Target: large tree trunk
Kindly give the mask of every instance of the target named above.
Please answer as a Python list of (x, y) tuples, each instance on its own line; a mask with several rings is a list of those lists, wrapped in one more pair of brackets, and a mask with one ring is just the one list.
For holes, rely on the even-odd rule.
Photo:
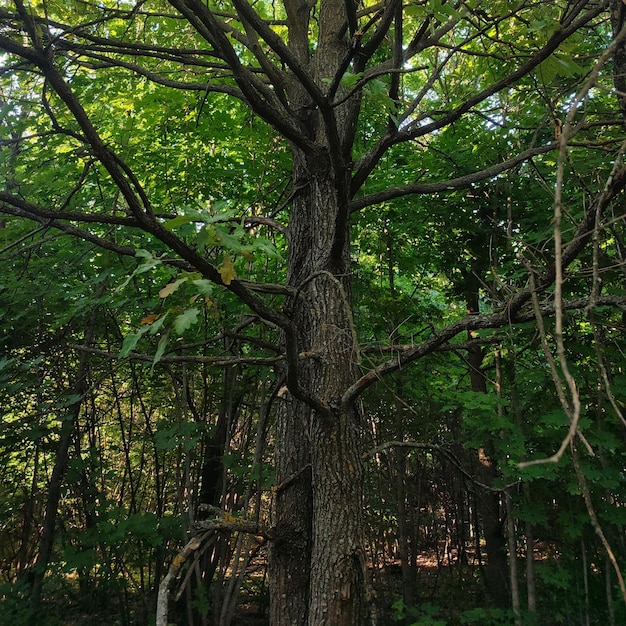
[[(271, 623), (275, 626), (299, 624), (345, 626), (364, 624), (364, 565), (362, 504), (363, 476), (360, 454), (360, 427), (355, 409), (341, 406), (341, 396), (354, 379), (357, 348), (351, 315), (350, 288), (349, 225), (338, 217), (346, 198), (339, 197), (335, 174), (322, 150), (312, 158), (296, 154), (294, 179), (307, 182), (304, 192), (294, 201), (290, 224), (290, 284), (299, 291), (286, 305), (297, 329), (298, 350), (313, 353), (314, 357), (300, 364), (298, 380), (303, 392), (317, 399), (322, 406), (315, 411), (305, 402), (287, 394), (282, 402), (277, 422), (276, 449), (277, 488), (275, 495), (274, 522), (276, 537), (270, 552), (271, 592)], [(344, 233), (336, 233), (338, 222)]]
[[(289, 224), (289, 283), (298, 293), (286, 302), (285, 311), (295, 323), (297, 350), (315, 355), (300, 364), (297, 383), (301, 393), (285, 393), (280, 404), (275, 441), (277, 486), (274, 498), (273, 523), (276, 535), (270, 550), (270, 620), (273, 626), (360, 626), (365, 623), (365, 562), (363, 544), (363, 476), (358, 415), (354, 407), (341, 405), (342, 394), (354, 381), (358, 350), (352, 319), (351, 302), (350, 233), (347, 211), (351, 165), (351, 150), (359, 103), (354, 97), (341, 106), (322, 111), (305, 89), (294, 80), (288, 97), (316, 148), (307, 152), (293, 146), (294, 193)], [(303, 0), (294, 0), (284, 3), (290, 18), (289, 48), (310, 71), (319, 89), (326, 92), (350, 46), (350, 37), (346, 29), (346, 6), (343, 2), (322, 1), (317, 18), (318, 45), (312, 58), (308, 42), (309, 5)]]

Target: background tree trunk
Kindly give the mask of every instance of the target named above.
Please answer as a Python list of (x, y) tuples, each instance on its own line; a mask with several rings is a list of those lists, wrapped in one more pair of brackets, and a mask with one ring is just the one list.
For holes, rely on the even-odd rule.
[[(499, 492), (483, 490), (477, 497), (477, 504), (484, 537), (487, 562), (484, 571), (487, 597), (495, 606), (505, 608), (509, 606), (509, 594), (506, 584), (508, 573), (506, 546), (506, 539), (504, 533), (504, 522), (502, 518), (500, 496)], [(498, 474), (491, 442), (487, 442), (485, 446), (478, 450), (475, 464), (477, 479), (485, 485), (492, 486)], [(479, 393), (487, 393), (486, 377), (482, 369), (484, 353), (480, 346), (474, 346), (468, 352), (468, 365), (472, 391)], [(471, 295), (466, 295), (468, 312), (478, 314), (478, 288), (476, 287)]]
[[(84, 395), (88, 387), (87, 380), (89, 369), (89, 355), (87, 351), (81, 351), (77, 369), (75, 375), (72, 393), (77, 399), (70, 405), (62, 423), (55, 461), (50, 480), (45, 509), (45, 513), (38, 555), (31, 571), (26, 573), (31, 582), (30, 605), (32, 613), (31, 624), (36, 624), (40, 616), (41, 602), (44, 579), (53, 551), (56, 532), (58, 511), (63, 482), (65, 478), (70, 457), (70, 448), (73, 436), (77, 436), (78, 420)], [(84, 343), (85, 347), (91, 347), (94, 339), (99, 307), (95, 306), (92, 310), (85, 326)]]

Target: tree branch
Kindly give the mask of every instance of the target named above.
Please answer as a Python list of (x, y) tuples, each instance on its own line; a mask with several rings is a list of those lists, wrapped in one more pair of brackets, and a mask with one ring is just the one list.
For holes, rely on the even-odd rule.
[(184, 564), (195, 551), (202, 545), (202, 538), (194, 535), (189, 541), (180, 553), (175, 556), (166, 575), (159, 586), (157, 602), (156, 626), (167, 626), (168, 622), (168, 612), (169, 592), (172, 581), (177, 578)]
[(426, 183), (415, 182), (391, 188), (355, 199), (350, 204), (351, 213), (356, 212), (366, 207), (413, 194), (431, 194), (458, 190), (469, 186), (475, 183), (492, 178), (519, 165), (533, 157), (553, 151), (558, 146), (557, 142), (552, 142), (546, 145), (528, 149), (512, 158), (480, 171), (445, 181)]
[(285, 137), (306, 151), (311, 151), (315, 148), (312, 142), (289, 110), (284, 107), (277, 95), (248, 68), (241, 63), (239, 56), (227, 38), (223, 26), (212, 11), (198, 0), (170, 0), (171, 4), (185, 16), (200, 35), (208, 41), (220, 55), (232, 70), (234, 78), (245, 97), (250, 107), (261, 117), (280, 132)]
[[(353, 177), (351, 189), (353, 196), (366, 180), (386, 151), (394, 145), (414, 139), (431, 133), (458, 120), (475, 106), (527, 75), (544, 61), (565, 41), (579, 29), (605, 10), (607, 2), (603, 2), (591, 9), (576, 21), (568, 21), (568, 25), (556, 31), (542, 49), (535, 54), (518, 68), (449, 111), (442, 113), (440, 117), (427, 124), (413, 123), (384, 135), (370, 151), (360, 159)], [(582, 11), (581, 5), (578, 11)]]
[[(25, 201), (18, 197), (4, 191), (0, 191), (0, 212), (26, 217), (40, 221), (55, 221), (59, 220), (101, 224), (106, 225), (119, 225), (131, 227), (140, 228), (141, 224), (134, 218), (96, 213), (84, 213), (64, 211), (58, 211), (42, 208)], [(10, 207), (14, 207), (17, 211), (11, 211)]]
[[(365, 391), (388, 374), (402, 369), (411, 363), (448, 345), (453, 338), (464, 332), (485, 329), (493, 329), (534, 320), (535, 316), (534, 311), (520, 313), (518, 308), (514, 313), (508, 308), (500, 313), (481, 315), (469, 315), (453, 323), (422, 343), (412, 346), (365, 374), (344, 392), (342, 399), (342, 406), (347, 408)], [(626, 296), (608, 296), (597, 299), (597, 306), (626, 306)], [(583, 310), (589, 303), (588, 297), (563, 303), (564, 307), (570, 310)], [(555, 304), (545, 305), (541, 310), (543, 315), (553, 315), (555, 311)], [(516, 298), (521, 301), (525, 295), (524, 301), (530, 298), (530, 289), (524, 289)]]
[(198, 511), (206, 511), (215, 518), (208, 520), (195, 521), (193, 525), (194, 530), (202, 532), (208, 531), (217, 532), (224, 532), (229, 534), (240, 532), (256, 536), (268, 540), (274, 538), (274, 532), (269, 528), (259, 522), (233, 516), (232, 514), (217, 507), (205, 504), (198, 504)]
[(461, 463), (455, 455), (446, 446), (413, 441), (389, 441), (375, 447), (363, 455), (364, 459), (368, 458), (387, 450), (401, 448), (409, 450), (431, 450), (438, 453), (452, 463), (460, 473), (472, 483), (484, 490), (499, 493), (505, 492), (509, 488), (519, 483), (517, 481), (501, 487), (495, 487), (487, 485), (479, 481), (463, 467)]
[[(195, 363), (208, 365), (214, 367), (226, 367), (234, 365), (248, 365), (273, 367), (280, 363), (285, 361), (285, 356), (261, 357), (214, 357), (199, 355), (173, 355), (167, 356), (167, 352), (166, 355), (160, 358), (159, 363)], [(87, 348), (74, 344), (68, 344), (69, 347), (81, 351), (86, 351), (90, 353), (107, 359), (114, 360), (119, 359), (119, 353), (93, 348)], [(154, 356), (132, 352), (125, 359), (150, 363), (154, 363)], [(316, 353), (312, 352), (303, 352), (298, 355), (299, 360), (315, 358)]]

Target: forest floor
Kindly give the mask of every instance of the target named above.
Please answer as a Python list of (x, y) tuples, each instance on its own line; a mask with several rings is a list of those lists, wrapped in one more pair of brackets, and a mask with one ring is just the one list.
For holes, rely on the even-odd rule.
[[(464, 562), (460, 562), (455, 552), (443, 558), (434, 552), (417, 557), (417, 568), (416, 587), (419, 591), (415, 598), (416, 606), (423, 604), (432, 607), (439, 607), (447, 612), (454, 612), (479, 606), (484, 600), (480, 566), (471, 554), (467, 554)], [(376, 591), (375, 608), (381, 624), (396, 623), (388, 621), (393, 612), (392, 606), (402, 595), (402, 574), (400, 560), (387, 562), (382, 567), (370, 568), (373, 586)], [(240, 604), (232, 626), (269, 626), (267, 607), (256, 598), (252, 597)]]
[[(462, 612), (486, 605), (480, 560), (470, 551), (461, 560), (455, 550), (447, 552), (441, 550), (438, 555), (435, 551), (418, 556), (413, 606), (403, 608), (413, 613), (423, 610), (436, 610), (439, 619), (446, 619), (445, 623), (456, 624)], [(75, 608), (62, 612), (63, 617), (55, 623), (65, 626), (141, 626), (154, 622), (150, 616), (150, 601), (130, 597), (122, 598), (109, 597), (109, 602), (91, 610)], [(260, 554), (250, 565), (239, 598), (239, 603), (231, 626), (269, 626), (267, 588), (265, 582), (265, 560)], [(379, 624), (403, 623), (403, 620), (394, 620), (394, 607), (402, 597), (402, 574), (400, 560), (371, 565), (370, 573), (375, 592), (374, 609), (379, 618)], [(172, 605), (170, 615), (171, 623), (186, 624), (184, 609), (176, 619), (176, 607)], [(121, 618), (120, 601), (126, 605), (126, 618)], [(59, 613), (60, 606), (51, 607), (51, 613)], [(396, 608), (395, 616), (400, 615)]]

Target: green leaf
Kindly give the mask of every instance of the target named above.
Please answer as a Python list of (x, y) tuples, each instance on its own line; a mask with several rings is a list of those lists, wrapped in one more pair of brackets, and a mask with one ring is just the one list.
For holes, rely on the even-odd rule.
[(214, 287), (214, 283), (206, 279), (198, 279), (191, 282), (197, 289), (199, 293), (203, 296), (207, 297), (211, 297), (213, 292)]
[(197, 308), (188, 309), (182, 313), (174, 319), (173, 327), (176, 333), (180, 335), (184, 333), (188, 328), (197, 323), (200, 310)]
[(157, 348), (152, 364), (152, 368), (160, 361), (162, 357), (165, 352), (169, 339), (169, 332), (166, 332), (160, 339)]
[(151, 326), (150, 329), (150, 333), (154, 335), (155, 334), (160, 330), (167, 318), (169, 314), (169, 311), (168, 311), (154, 322)]
[(164, 226), (170, 232), (179, 227), (190, 223), (198, 220), (198, 216), (194, 214), (195, 215), (180, 215), (167, 221)]
[(152, 253), (147, 250), (143, 249), (137, 249), (135, 253), (135, 256), (141, 258), (149, 259), (153, 259), (154, 258), (152, 254)]
[(341, 80), (341, 85), (349, 89), (353, 89), (361, 78), (363, 77), (363, 73), (361, 72), (354, 74), (346, 71), (343, 76)]
[(130, 353), (136, 346), (142, 336), (150, 329), (150, 325), (145, 325), (136, 333), (130, 334), (126, 336), (123, 342), (119, 355), (120, 358), (126, 358)]

